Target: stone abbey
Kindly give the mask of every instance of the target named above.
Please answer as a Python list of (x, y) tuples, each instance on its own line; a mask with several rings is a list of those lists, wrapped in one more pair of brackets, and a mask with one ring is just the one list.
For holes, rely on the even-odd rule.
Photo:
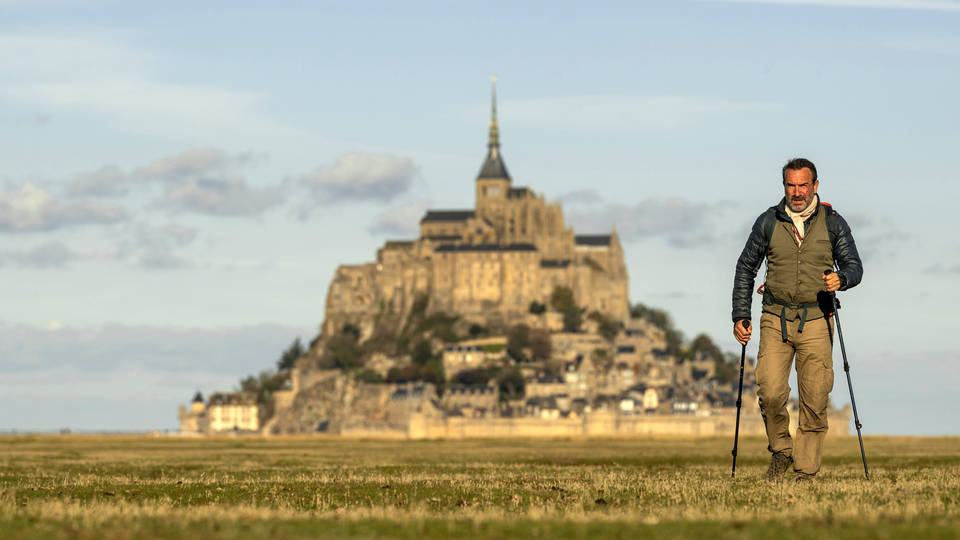
[(411, 241), (388, 241), (377, 252), (376, 263), (339, 266), (329, 290), (322, 333), (329, 337), (346, 323), (357, 325), (364, 337), (371, 335), (375, 326), (389, 319), (402, 321), (419, 299), (427, 299), (427, 312), (445, 312), (481, 322), (498, 317), (507, 325), (528, 319), (531, 302), (547, 303), (557, 285), (572, 289), (577, 304), (589, 312), (595, 311), (616, 321), (629, 317), (628, 278), (623, 252), (615, 230), (607, 235), (578, 235), (565, 224), (561, 203), (548, 201), (528, 187), (515, 187), (501, 153), (494, 86), (487, 155), (475, 181), (475, 209), (453, 210), (430, 210), (421, 218), (419, 237)]
[[(630, 311), (624, 254), (615, 230), (603, 235), (578, 235), (566, 225), (561, 205), (526, 187), (515, 187), (501, 153), (494, 91), (488, 153), (475, 180), (474, 209), (430, 210), (421, 218), (417, 239), (387, 242), (377, 252), (375, 263), (339, 266), (330, 285), (320, 334), (290, 371), (275, 375), (286, 379), (253, 414), (259, 414), (262, 434), (313, 434), (422, 439), (428, 438), (649, 435), (731, 435), (737, 425), (743, 435), (764, 433), (755, 398), (746, 397), (747, 410), (742, 423), (734, 418), (735, 384), (720, 373), (725, 360), (701, 350), (683, 360), (670, 350), (666, 329)], [(180, 413), (182, 433), (213, 433), (245, 430), (249, 397), (215, 395), (207, 406), (197, 399)], [(575, 312), (589, 314), (581, 328), (565, 325), (572, 292)], [(831, 412), (831, 424), (849, 426), (849, 409)], [(747, 397), (754, 385), (752, 365), (747, 367)], [(566, 300), (546, 307), (561, 289)], [(845, 434), (843, 427), (830, 434)]]

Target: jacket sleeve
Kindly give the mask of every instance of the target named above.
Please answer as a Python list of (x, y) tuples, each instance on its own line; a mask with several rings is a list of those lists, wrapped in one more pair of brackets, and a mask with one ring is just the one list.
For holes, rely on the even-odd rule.
[(842, 216), (837, 213), (837, 230), (835, 234), (833, 249), (834, 258), (839, 268), (837, 273), (846, 278), (846, 286), (842, 287), (841, 290), (847, 290), (859, 284), (862, 278), (863, 268), (861, 260), (859, 255), (849, 226)]
[(732, 320), (735, 322), (741, 319), (751, 319), (751, 311), (753, 287), (755, 283), (755, 278), (765, 256), (767, 242), (764, 237), (763, 226), (765, 213), (759, 216), (753, 226), (749, 237), (736, 265), (732, 298)]

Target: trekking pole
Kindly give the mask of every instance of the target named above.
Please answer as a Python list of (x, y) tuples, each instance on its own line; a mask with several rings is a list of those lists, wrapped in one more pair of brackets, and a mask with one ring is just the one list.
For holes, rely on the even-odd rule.
[[(851, 399), (851, 403), (854, 415), (855, 424), (857, 431), (866, 480), (869, 480), (869, 475), (862, 438), (861, 429), (862, 426), (859, 420), (854, 395), (850, 373), (850, 368), (847, 359), (838, 313), (840, 308), (840, 304), (834, 293), (830, 293), (834, 304), (834, 311), (833, 315), (837, 328), (837, 333), (841, 347), (842, 356)], [(828, 275), (832, 273), (833, 269), (826, 269), (823, 274)]]
[[(732, 452), (733, 462), (731, 478), (735, 478), (736, 463), (738, 446), (738, 441), (742, 395), (743, 376), (746, 350), (746, 343), (744, 343), (742, 348), (739, 383), (738, 398), (736, 403), (737, 409), (734, 446)], [(741, 324), (746, 331), (750, 326), (750, 321), (746, 319), (742, 319)]]

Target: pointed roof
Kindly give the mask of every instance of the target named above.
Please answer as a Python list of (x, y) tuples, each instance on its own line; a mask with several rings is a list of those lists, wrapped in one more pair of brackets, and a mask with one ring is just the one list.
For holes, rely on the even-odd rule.
[(498, 178), (511, 179), (499, 151), (499, 132), (496, 111), (496, 76), (492, 76), (492, 113), (490, 125), (490, 130), (488, 146), (489, 148), (487, 156), (479, 174), (477, 179), (492, 178)]

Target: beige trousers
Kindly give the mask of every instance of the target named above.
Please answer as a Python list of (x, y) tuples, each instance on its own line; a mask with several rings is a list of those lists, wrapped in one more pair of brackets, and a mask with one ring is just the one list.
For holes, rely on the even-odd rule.
[[(822, 446), (828, 427), (827, 410), (829, 393), (833, 390), (834, 378), (832, 352), (832, 319), (822, 318), (806, 322), (802, 334), (798, 330), (800, 320), (787, 321), (788, 341), (783, 343), (780, 316), (764, 312), (760, 318), (761, 334), (756, 370), (759, 404), (768, 437), (768, 450), (772, 453), (782, 452), (793, 456), (795, 472), (813, 475), (821, 469)], [(787, 407), (790, 391), (787, 379), (795, 356), (799, 398), (799, 419), (795, 445), (789, 433), (789, 415)]]

